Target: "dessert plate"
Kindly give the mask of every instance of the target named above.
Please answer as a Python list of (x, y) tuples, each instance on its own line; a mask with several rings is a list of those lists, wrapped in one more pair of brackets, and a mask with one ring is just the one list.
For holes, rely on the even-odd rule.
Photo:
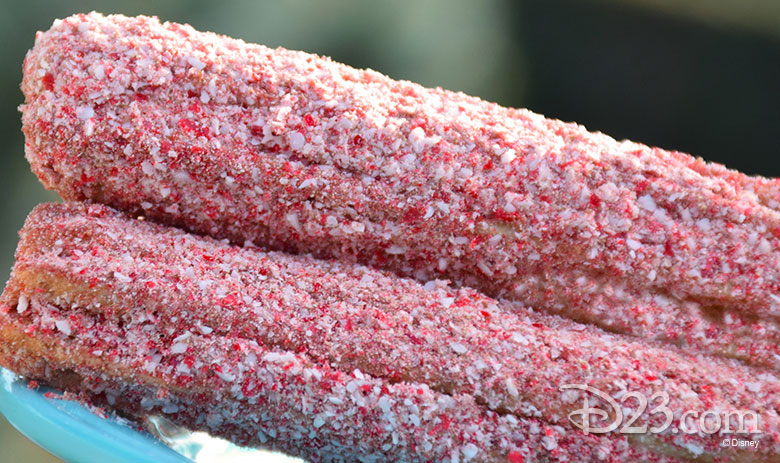
[(138, 429), (136, 424), (110, 414), (105, 417), (98, 416), (78, 402), (62, 399), (57, 391), (46, 387), (29, 388), (26, 380), (5, 369), (0, 368), (0, 413), (17, 429), (35, 443), (55, 456), (69, 463), (194, 463), (227, 461), (234, 462), (290, 463), (303, 461), (267, 451), (243, 449), (224, 441), (199, 432), (190, 432), (177, 427), (158, 417), (150, 419), (149, 423), (157, 436)]
[(0, 369), (0, 411), (12, 425), (31, 440), (57, 457), (72, 463), (100, 463), (110, 461), (120, 463), (146, 462), (173, 463), (192, 463), (192, 460), (174, 451), (150, 434), (133, 429), (130, 423), (114, 417), (102, 418), (77, 402), (56, 398), (57, 394), (46, 394), (56, 391), (43, 387), (35, 389), (28, 388), (28, 382), (5, 369)]

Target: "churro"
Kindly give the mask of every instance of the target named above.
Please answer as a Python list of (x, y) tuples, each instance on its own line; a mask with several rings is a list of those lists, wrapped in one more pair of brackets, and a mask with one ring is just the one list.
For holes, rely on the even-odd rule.
[[(469, 420), (497, 420), (512, 433), (537, 422), (568, 436), (574, 446), (584, 445), (583, 436), (566, 418), (581, 406), (582, 395), (558, 389), (563, 384), (585, 384), (619, 397), (629, 391), (649, 397), (666, 396), (666, 407), (676, 413), (663, 431), (631, 444), (645, 458), (728, 458), (734, 461), (771, 461), (780, 451), (779, 433), (780, 380), (769, 373), (760, 373), (732, 361), (700, 358), (601, 331), (549, 315), (502, 308), (503, 303), (466, 288), (452, 288), (442, 281), (423, 284), (358, 265), (237, 247), (172, 228), (128, 218), (106, 206), (74, 203), (41, 205), (32, 212), (23, 230), (12, 276), (0, 301), (5, 309), (2, 363), (27, 376), (58, 384), (58, 374), (44, 375), (27, 365), (50, 364), (57, 371), (70, 369), (123, 386), (119, 401), (139, 403), (139, 395), (126, 392), (136, 387), (169, 388), (189, 400), (215, 380), (241, 404), (255, 395), (261, 406), (275, 390), (271, 384), (257, 387), (246, 365), (277, 355), (294, 357), (304, 364), (341, 373), (357, 371), (386, 388), (424, 388), (430, 395), (415, 402), (421, 410), (434, 406), (426, 401), (461, 400), (472, 417), (460, 423), (467, 430)], [(759, 415), (761, 436), (758, 454), (720, 448), (721, 435), (696, 434), (676, 435), (682, 411), (753, 410)], [(504, 461), (519, 441), (493, 448), (507, 436), (487, 427), (478, 461)], [(250, 422), (223, 417), (232, 431), (208, 428), (237, 442), (259, 444), (246, 438), (255, 434)], [(624, 448), (628, 437), (613, 433), (598, 437), (598, 448)], [(289, 400), (324, 404), (321, 390), (311, 390), (313, 396), (289, 393)], [(471, 441), (454, 439), (454, 447), (413, 457), (439, 459)], [(634, 424), (660, 425), (664, 415), (639, 418)], [(315, 411), (309, 418), (308, 428), (319, 429), (324, 418)], [(360, 433), (368, 420), (341, 425), (357, 427), (350, 433)], [(621, 461), (626, 455), (601, 451), (602, 457)], [(88, 381), (70, 385), (70, 389), (91, 391)], [(419, 426), (421, 418), (404, 416), (403, 423)], [(180, 423), (192, 426), (197, 407)], [(591, 452), (572, 461), (591, 461), (596, 455)], [(415, 450), (423, 443), (403, 438)], [(391, 397), (382, 410), (402, 399)], [(374, 451), (382, 445), (367, 439)], [(371, 429), (382, 426), (381, 420), (371, 423)]]
[(39, 35), (25, 61), (22, 106), (27, 158), (43, 183), (71, 201), (89, 199), (199, 233), (264, 247), (362, 263), (425, 281), (443, 277), (486, 293), (621, 333), (673, 343), (699, 352), (737, 358), (752, 365), (780, 368), (780, 278), (780, 221), (776, 181), (750, 177), (688, 156), (589, 132), (579, 125), (547, 119), (530, 111), (504, 108), (466, 95), (394, 80), (369, 70), (358, 70), (315, 55), (260, 46), (147, 17), (104, 16), (95, 13), (68, 17)]

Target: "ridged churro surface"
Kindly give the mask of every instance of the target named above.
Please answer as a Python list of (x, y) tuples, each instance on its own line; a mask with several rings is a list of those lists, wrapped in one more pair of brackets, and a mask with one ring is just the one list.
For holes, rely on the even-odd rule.
[[(105, 206), (71, 203), (42, 205), (31, 213), (22, 231), (13, 274), (0, 301), (24, 335), (3, 342), (33, 363), (50, 358), (23, 346), (44, 340), (61, 350), (79, 346), (80, 355), (54, 357), (56, 368), (82, 367), (133, 385), (146, 386), (149, 381), (191, 394), (196, 384), (215, 375), (241, 400), (270, 393), (255, 389), (245, 361), (236, 365), (232, 358), (210, 363), (196, 360), (194, 351), (216, 347), (212, 355), (228, 355), (223, 350), (233, 339), (240, 353), (245, 342), (259, 349), (300, 354), (307, 362), (345, 372), (359, 371), (385, 384), (425, 385), (435, 396), (466, 397), (483, 413), (501, 413), (511, 422), (533, 418), (560, 433), (580, 434), (565, 417), (580, 406), (583, 395), (558, 389), (563, 384), (585, 384), (619, 397), (629, 391), (651, 397), (662, 393), (674, 415), (666, 430), (652, 437), (668, 444), (672, 454), (690, 457), (703, 454), (757, 459), (779, 453), (777, 411), (780, 407), (780, 379), (730, 361), (693, 357), (673, 348), (664, 348), (530, 311), (504, 311), (501, 303), (468, 289), (454, 289), (439, 281), (425, 285), (361, 266), (235, 246), (125, 216)], [(714, 410), (752, 410), (760, 414), (761, 452), (734, 455), (720, 447), (721, 435), (675, 435), (682, 412)], [(627, 436), (612, 433), (598, 437), (613, 446), (624, 445)], [(635, 424), (660, 425), (665, 416), (641, 416)], [(658, 456), (670, 453), (650, 444), (637, 449)], [(116, 356), (130, 355), (134, 363), (114, 364)], [(113, 337), (127, 337), (123, 350), (118, 352)], [(417, 427), (423, 418), (409, 416), (405, 420)], [(292, 400), (321, 400), (294, 394)], [(379, 407), (385, 411), (396, 402), (383, 402)]]
[(95, 14), (71, 16), (39, 35), (24, 64), (23, 126), (28, 160), (43, 183), (68, 199), (90, 199), (203, 234), (285, 250), (356, 261), (422, 280), (444, 277), (495, 296), (645, 339), (660, 339), (701, 352), (736, 358), (752, 364), (780, 369), (780, 253), (777, 180), (750, 177), (682, 154), (615, 139), (523, 110), (509, 109), (458, 93), (396, 81), (369, 70), (357, 70), (315, 55), (260, 46), (147, 17), (104, 16)]
[[(238, 247), (127, 217), (105, 206), (74, 203), (41, 205), (32, 212), (23, 229), (12, 277), (0, 300), (0, 364), (28, 377), (83, 394), (87, 400), (138, 416), (161, 412), (180, 424), (224, 436), (241, 444), (276, 448), (317, 461), (509, 461), (675, 461), (699, 456), (768, 462), (778, 452), (776, 412), (780, 380), (729, 361), (701, 359), (672, 350), (651, 347), (547, 315), (502, 313), (495, 301), (470, 290), (449, 288), (442, 282), (426, 286), (366, 267)], [(620, 434), (588, 435), (574, 428), (564, 417), (581, 397), (557, 390), (561, 383), (584, 382), (618, 395), (622, 387), (649, 395), (664, 392), (675, 409), (752, 409), (761, 414), (761, 449), (757, 452), (733, 452), (719, 447), (720, 436), (659, 434), (641, 445)]]

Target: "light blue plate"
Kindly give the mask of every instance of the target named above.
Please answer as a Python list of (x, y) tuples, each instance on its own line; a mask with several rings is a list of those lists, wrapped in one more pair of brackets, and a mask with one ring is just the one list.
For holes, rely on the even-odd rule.
[(29, 389), (25, 380), (0, 367), (0, 411), (14, 427), (31, 440), (57, 457), (72, 463), (104, 463), (108, 462), (125, 463), (192, 463), (192, 460), (175, 452), (150, 434), (135, 429), (113, 418), (101, 418), (76, 402), (47, 397), (43, 394), (52, 390), (45, 388)]
[(45, 396), (51, 389), (42, 387), (30, 389), (26, 380), (5, 369), (0, 368), (0, 414), (4, 415), (12, 425), (31, 440), (54, 455), (70, 463), (214, 463), (219, 462), (242, 463), (306, 463), (302, 460), (277, 453), (259, 449), (241, 448), (229, 442), (201, 432), (191, 432), (175, 425), (161, 417), (149, 417), (146, 422), (157, 436), (138, 430), (116, 418), (98, 416), (79, 403)]

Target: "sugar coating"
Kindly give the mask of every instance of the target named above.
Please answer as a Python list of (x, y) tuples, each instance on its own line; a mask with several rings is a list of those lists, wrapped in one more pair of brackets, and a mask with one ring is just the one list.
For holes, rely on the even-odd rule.
[(610, 137), (523, 110), (504, 108), (466, 95), (393, 80), (371, 70), (358, 70), (312, 54), (264, 47), (147, 17), (104, 16), (93, 13), (56, 21), (51, 30), (38, 34), (24, 65), (22, 113), (27, 157), (42, 182), (68, 199), (92, 199), (157, 220), (239, 243), (250, 242), (273, 248), (356, 261), (422, 280), (447, 278), (485, 292), (616, 331), (665, 341), (775, 369), (780, 365), (777, 318), (780, 313), (778, 181), (747, 176), (692, 157)]
[[(240, 444), (278, 449), (317, 462), (345, 461), (478, 462), (678, 461), (647, 448), (630, 446), (627, 437), (590, 435), (553, 423), (528, 409), (522, 414), (501, 414), (479, 403), (479, 394), (447, 393), (422, 370), (409, 372), (404, 381), (380, 368), (411, 368), (402, 349), (392, 352), (404, 360), (394, 362), (378, 350), (362, 351), (371, 340), (379, 344), (392, 339), (405, 345), (391, 305), (384, 317), (374, 305), (397, 290), (412, 293), (401, 302), (413, 310), (433, 313), (447, 286), (428, 291), (416, 283), (357, 266), (239, 248), (123, 216), (103, 206), (79, 204), (37, 206), (24, 227), (12, 278), (0, 300), (0, 364), (27, 376), (80, 394), (83, 399), (137, 416), (160, 413), (179, 424), (220, 435)], [(417, 336), (431, 338), (431, 346), (420, 343), (414, 352), (420, 365), (447, 360), (453, 368), (459, 364), (445, 346), (438, 346), (442, 322), (422, 313), (407, 322)], [(376, 375), (352, 366), (351, 356), (382, 356)], [(462, 339), (454, 350), (459, 356), (480, 345), (485, 335), (507, 338), (498, 326), (476, 340)], [(521, 345), (544, 349), (543, 339), (527, 338)], [(335, 322), (329, 313), (354, 327), (324, 327)], [(297, 338), (307, 326), (314, 332), (310, 341)], [(338, 291), (358, 289), (350, 302)], [(341, 304), (355, 304), (351, 314), (339, 312)], [(453, 318), (452, 327), (460, 329), (469, 323)], [(767, 382), (760, 384), (767, 395), (775, 386)], [(495, 368), (507, 367), (485, 358)], [(694, 437), (686, 445), (702, 444)]]
[[(32, 315), (23, 321), (0, 312), (5, 334), (13, 327), (20, 332), (34, 332), (37, 339), (50, 346), (39, 351), (0, 344), (2, 364), (28, 376), (76, 393), (93, 404), (109, 407), (139, 417), (157, 413), (194, 430), (204, 430), (242, 445), (269, 448), (304, 457), (313, 462), (367, 461), (371, 462), (394, 461), (424, 462), (431, 461), (507, 461), (507, 455), (517, 455), (532, 461), (577, 461), (570, 451), (589, 452), (588, 446), (606, 446), (618, 455), (642, 457), (626, 445), (583, 435), (563, 434), (534, 420), (507, 419), (476, 405), (470, 396), (447, 396), (433, 392), (424, 384), (391, 384), (355, 371), (350, 373), (310, 362), (305, 355), (266, 348), (246, 339), (192, 334), (190, 354), (184, 359), (165, 351), (151, 352), (144, 345), (161, 342), (164, 332), (149, 324), (131, 322), (120, 327), (114, 320), (98, 322), (94, 314), (79, 310), (63, 310), (33, 298)], [(89, 325), (97, 337), (70, 337), (51, 328), (51, 317), (67, 317), (83, 325)], [(183, 366), (196, 369), (185, 387), (172, 384), (170, 371)], [(555, 452), (536, 444), (548, 428), (555, 439), (570, 445)], [(477, 449), (469, 460), (463, 454)]]
[[(246, 367), (260, 360), (286, 363), (299, 354), (309, 363), (369, 376), (388, 385), (424, 385), (433, 395), (465, 397), (482, 407), (501, 414), (511, 423), (532, 418), (557, 431), (539, 445), (550, 450), (561, 445), (558, 436), (578, 432), (568, 421), (567, 414), (581, 406), (584, 395), (557, 389), (563, 384), (588, 384), (619, 399), (629, 391), (650, 397), (661, 392), (669, 397), (668, 408), (674, 412), (672, 424), (658, 438), (677, 447), (720, 455), (722, 435), (674, 435), (685, 410), (754, 410), (760, 414), (762, 455), (780, 454), (778, 410), (780, 406), (780, 379), (770, 373), (760, 373), (736, 362), (697, 357), (550, 316), (519, 309), (502, 309), (503, 303), (466, 288), (450, 288), (443, 280), (422, 284), (358, 265), (240, 247), (144, 221), (133, 220), (105, 206), (72, 203), (40, 205), (31, 213), (23, 229), (12, 277), (0, 301), (27, 321), (26, 333), (70, 339), (97, 358), (130, 355), (116, 350), (117, 338), (133, 341), (125, 347), (140, 360), (131, 369), (157, 376), (173, 389), (191, 389), (210, 373), (233, 389), (233, 399), (243, 401), (262, 393), (250, 380), (255, 371)], [(398, 402), (378, 396), (376, 405), (385, 413), (407, 413), (402, 422), (421, 427), (422, 414), (395, 407)], [(314, 408), (310, 426), (318, 430), (334, 417)], [(644, 415), (633, 424), (657, 426), (665, 420), (663, 414)], [(452, 445), (468, 446), (467, 454), (490, 448), (455, 439)], [(365, 386), (351, 379), (344, 386), (348, 394), (359, 393)], [(205, 362), (198, 358), (203, 350), (230, 358)], [(602, 438), (619, 447), (626, 437), (611, 433)], [(230, 352), (235, 349), (249, 358), (236, 362)], [(269, 353), (245, 353), (245, 343)], [(221, 366), (213, 372), (202, 366), (216, 363)], [(626, 402), (626, 414), (635, 404)]]
[[(267, 349), (248, 341), (195, 335), (192, 342), (202, 344), (204, 349), (193, 349), (192, 362), (208, 373), (198, 373), (187, 388), (170, 388), (164, 383), (171, 378), (162, 371), (181, 362), (168, 355), (151, 356), (140, 353), (138, 339), (156, 341), (156, 330), (132, 324), (121, 329), (109, 322), (99, 324), (104, 344), (112, 347), (96, 366), (84, 365), (80, 349), (93, 347), (88, 340), (39, 331), (38, 338), (72, 352), (68, 358), (56, 358), (52, 351), (8, 350), (0, 343), (0, 361), (17, 371), (78, 394), (79, 399), (141, 417), (160, 413), (174, 422), (194, 430), (204, 430), (242, 445), (278, 450), (304, 458), (313, 463), (359, 461), (376, 463), (395, 461), (413, 462), (603, 462), (640, 461), (672, 463), (681, 460), (657, 455), (631, 446), (626, 438), (613, 439), (562, 430), (536, 419), (516, 419), (512, 416), (503, 417), (476, 404), (469, 395), (450, 396), (434, 393), (424, 384), (405, 383), (391, 384), (356, 371), (344, 372), (325, 365), (313, 365), (303, 354)], [(37, 317), (57, 311), (53, 306), (36, 305), (40, 312), (31, 324), (17, 324), (18, 329), (43, 328), (45, 322)], [(86, 323), (93, 319), (89, 314), (71, 310), (68, 315)], [(118, 377), (107, 365), (133, 372)], [(7, 314), (0, 313), (0, 320), (8, 326)], [(223, 373), (227, 364), (231, 369), (229, 375)]]

